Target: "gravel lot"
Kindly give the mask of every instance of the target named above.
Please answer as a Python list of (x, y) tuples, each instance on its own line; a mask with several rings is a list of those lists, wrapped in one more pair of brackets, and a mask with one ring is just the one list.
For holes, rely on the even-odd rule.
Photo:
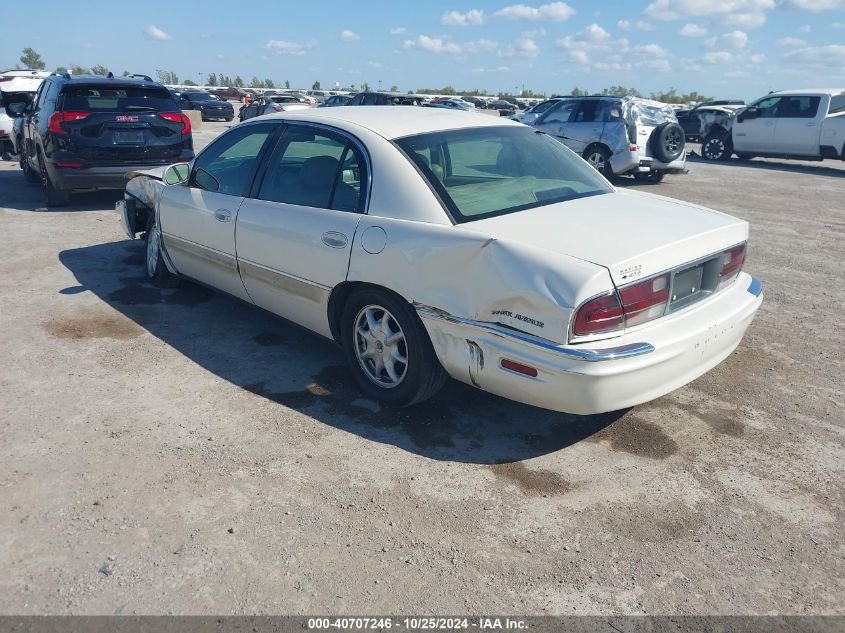
[[(748, 270), (765, 281), (766, 301), (739, 350), (720, 367), (686, 387), (646, 406), (595, 417), (568, 416), (514, 404), (454, 383), (428, 404), (397, 412), (360, 398), (335, 346), (269, 315), (194, 285), (161, 292), (144, 282), (142, 242), (125, 240), (113, 209), (117, 193), (79, 194), (67, 210), (47, 212), (40, 186), (28, 184), (14, 162), (0, 162), (0, 233), (4, 241), (0, 282), (0, 452), (0, 613), (33, 614), (277, 613), (678, 614), (845, 614), (845, 476), (845, 424), (842, 247), (845, 230), (845, 171), (842, 164), (759, 161), (708, 164), (690, 160), (690, 174), (635, 187), (715, 207), (752, 223)], [(195, 139), (201, 147), (227, 125), (207, 123)]]

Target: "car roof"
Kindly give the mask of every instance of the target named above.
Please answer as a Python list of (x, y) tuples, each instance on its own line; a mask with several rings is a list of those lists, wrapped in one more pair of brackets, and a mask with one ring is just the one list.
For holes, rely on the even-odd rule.
[(845, 93), (845, 88), (809, 88), (805, 89), (797, 89), (782, 91), (775, 91), (770, 93), (761, 98), (772, 96), (808, 95), (816, 95), (820, 94), (831, 95), (837, 95)]
[(421, 108), (410, 106), (342, 106), (333, 108), (301, 110), (294, 112), (273, 114), (262, 118), (278, 118), (325, 124), (343, 128), (350, 126), (361, 126), (389, 140), (420, 134), (473, 127), (485, 127), (508, 126), (525, 127), (520, 123), (501, 118), (437, 108)]
[(70, 75), (54, 73), (45, 79), (62, 82), (66, 85), (72, 85), (76, 83), (88, 85), (134, 85), (146, 87), (166, 88), (161, 83), (151, 80), (129, 77), (120, 77), (116, 76), (112, 78), (100, 75)]

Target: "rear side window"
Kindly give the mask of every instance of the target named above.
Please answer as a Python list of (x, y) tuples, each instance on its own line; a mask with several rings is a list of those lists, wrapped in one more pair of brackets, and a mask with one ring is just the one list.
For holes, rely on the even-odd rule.
[(66, 111), (103, 112), (142, 111), (172, 111), (176, 110), (176, 105), (170, 93), (164, 88), (145, 87), (139, 86), (79, 85), (65, 86), (62, 108)]
[(783, 98), (778, 105), (777, 114), (777, 118), (814, 118), (817, 114), (820, 101), (820, 97), (816, 96), (789, 96)]
[(836, 95), (832, 97), (829, 109), (829, 114), (833, 114), (845, 112), (845, 93), (840, 95)]

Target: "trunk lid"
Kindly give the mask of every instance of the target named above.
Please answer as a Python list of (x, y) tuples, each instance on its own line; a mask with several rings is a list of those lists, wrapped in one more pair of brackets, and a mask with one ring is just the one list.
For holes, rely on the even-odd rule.
[(608, 268), (615, 286), (621, 286), (714, 254), (747, 240), (749, 223), (725, 214), (689, 203), (650, 194), (625, 190), (568, 201), (463, 224), (457, 227), (482, 232), (498, 239), (516, 241), (534, 247), (575, 257)]

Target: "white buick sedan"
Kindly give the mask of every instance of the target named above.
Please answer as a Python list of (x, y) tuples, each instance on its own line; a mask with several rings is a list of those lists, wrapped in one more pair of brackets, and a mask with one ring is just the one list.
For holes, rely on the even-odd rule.
[(301, 111), (265, 116), (235, 126), (213, 142), (192, 161), (132, 179), (118, 207), (129, 237), (146, 234), (146, 275), (163, 285), (181, 276), (214, 287), (338, 342), (363, 393), (393, 406), (411, 405), (434, 395), (448, 376), (495, 394), (548, 409), (583, 414), (616, 410), (654, 399), (695, 379), (725, 359), (737, 346), (762, 301), (762, 282), (743, 272), (749, 224), (728, 215), (680, 201), (615, 188), (577, 155), (546, 134), (512, 121), (438, 109), (366, 106)]

